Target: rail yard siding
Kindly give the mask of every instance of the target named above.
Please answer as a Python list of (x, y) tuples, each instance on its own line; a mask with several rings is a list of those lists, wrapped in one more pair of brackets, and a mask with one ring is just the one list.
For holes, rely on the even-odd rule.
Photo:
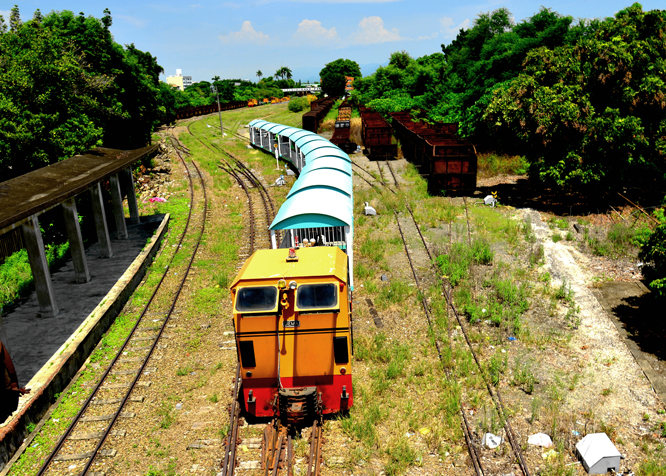
[(148, 267), (156, 255), (168, 227), (170, 215), (167, 214), (146, 247), (137, 257), (97, 307), (33, 378), (26, 386), (31, 389), (31, 393), (20, 399), (18, 411), (6, 425), (0, 427), (0, 471), (5, 466), (28, 433), (27, 424), (37, 423), (55, 400), (55, 395), (63, 391), (94, 349), (104, 334), (111, 325), (143, 278)]

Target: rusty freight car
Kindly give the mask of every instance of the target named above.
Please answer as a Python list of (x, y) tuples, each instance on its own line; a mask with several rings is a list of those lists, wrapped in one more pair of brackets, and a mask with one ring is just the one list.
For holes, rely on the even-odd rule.
[(473, 145), (458, 136), (457, 132), (458, 128), (458, 123), (442, 123), (430, 124), (424, 121), (415, 121), (409, 112), (391, 113), (395, 135), (400, 141), (404, 157), (416, 165), (423, 176), (427, 177), (429, 192), (436, 194), (446, 190), (460, 191), (476, 189), (477, 159), (476, 151)]

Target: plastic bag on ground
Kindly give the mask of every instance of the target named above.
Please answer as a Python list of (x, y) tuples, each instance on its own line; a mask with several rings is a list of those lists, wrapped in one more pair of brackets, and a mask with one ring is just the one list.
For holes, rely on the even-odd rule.
[(528, 437), (528, 443), (530, 444), (547, 448), (553, 446), (551, 438), (547, 435), (543, 433), (537, 433)]

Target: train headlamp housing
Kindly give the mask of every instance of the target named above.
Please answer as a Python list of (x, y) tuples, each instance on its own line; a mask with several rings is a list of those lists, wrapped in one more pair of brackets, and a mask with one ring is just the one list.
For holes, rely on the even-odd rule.
[(284, 279), (280, 279), (278, 282), (277, 286), (279, 290), (281, 290), (286, 289), (287, 285), (286, 280)]
[(298, 286), (297, 282), (292, 280), (289, 284), (289, 289), (291, 290), (295, 290)]

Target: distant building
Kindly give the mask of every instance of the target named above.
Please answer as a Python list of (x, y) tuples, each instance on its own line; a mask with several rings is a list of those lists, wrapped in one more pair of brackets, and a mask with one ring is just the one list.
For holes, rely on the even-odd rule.
[(346, 82), (345, 91), (350, 91), (354, 90), (353, 84), (354, 80), (354, 77), (346, 76)]
[(166, 80), (167, 84), (177, 87), (179, 90), (184, 91), (184, 89), (193, 84), (192, 76), (183, 76), (181, 68), (176, 70), (176, 75), (167, 77)]

